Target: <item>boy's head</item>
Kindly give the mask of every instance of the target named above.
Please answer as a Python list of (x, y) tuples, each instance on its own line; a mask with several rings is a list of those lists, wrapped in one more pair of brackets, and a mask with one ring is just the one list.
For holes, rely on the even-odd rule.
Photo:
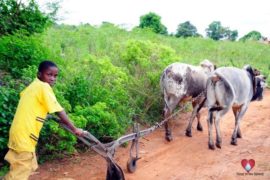
[(37, 78), (38, 76), (39, 80), (44, 81), (42, 82), (46, 82), (51, 86), (53, 86), (55, 83), (58, 73), (58, 68), (56, 64), (54, 62), (46, 60), (47, 61), (44, 61), (39, 64)]

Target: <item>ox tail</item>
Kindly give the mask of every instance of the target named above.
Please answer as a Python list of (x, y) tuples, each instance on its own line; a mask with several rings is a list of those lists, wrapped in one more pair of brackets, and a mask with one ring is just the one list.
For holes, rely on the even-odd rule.
[(202, 102), (201, 102), (197, 111), (197, 114), (199, 112), (204, 105), (206, 101), (206, 96)]
[(215, 72), (215, 75), (211, 76), (209, 79), (208, 86), (211, 86), (206, 90), (210, 90), (212, 92), (212, 96), (210, 95), (211, 100), (208, 101), (210, 101), (212, 100), (209, 110), (211, 114), (212, 113), (215, 111), (220, 111), (226, 108), (227, 107), (220, 106), (216, 96), (217, 94), (218, 93), (216, 88), (215, 87), (217, 82), (220, 81), (226, 85), (229, 89), (229, 90), (232, 94), (233, 97), (235, 97), (235, 93), (232, 85), (223, 75), (218, 72)]
[(218, 72), (216, 72), (216, 74), (229, 88), (231, 92), (233, 97), (237, 96), (235, 94), (235, 92), (233, 86), (227, 79), (227, 78), (223, 76), (223, 75)]

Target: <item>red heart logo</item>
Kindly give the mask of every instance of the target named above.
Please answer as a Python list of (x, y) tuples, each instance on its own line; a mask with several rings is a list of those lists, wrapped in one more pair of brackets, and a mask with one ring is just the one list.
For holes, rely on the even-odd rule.
[(244, 158), (241, 162), (243, 168), (249, 173), (250, 170), (251, 172), (251, 170), (255, 165), (255, 160), (251, 159), (249, 160), (245, 159)]

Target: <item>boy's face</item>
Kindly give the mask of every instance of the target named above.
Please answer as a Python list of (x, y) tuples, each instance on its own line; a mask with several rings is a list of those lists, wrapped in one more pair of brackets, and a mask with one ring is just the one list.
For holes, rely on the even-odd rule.
[(48, 68), (42, 72), (40, 72), (38, 73), (38, 77), (41, 81), (46, 82), (51, 86), (53, 86), (55, 84), (58, 73), (58, 69), (57, 67), (53, 67), (53, 66)]

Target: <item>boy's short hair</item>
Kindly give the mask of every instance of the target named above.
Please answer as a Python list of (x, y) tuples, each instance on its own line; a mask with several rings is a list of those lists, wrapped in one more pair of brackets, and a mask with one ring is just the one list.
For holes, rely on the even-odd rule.
[(46, 61), (42, 61), (39, 65), (38, 70), (38, 72), (42, 72), (50, 67), (54, 67), (58, 68), (56, 64), (53, 62), (48, 60), (44, 60)]

